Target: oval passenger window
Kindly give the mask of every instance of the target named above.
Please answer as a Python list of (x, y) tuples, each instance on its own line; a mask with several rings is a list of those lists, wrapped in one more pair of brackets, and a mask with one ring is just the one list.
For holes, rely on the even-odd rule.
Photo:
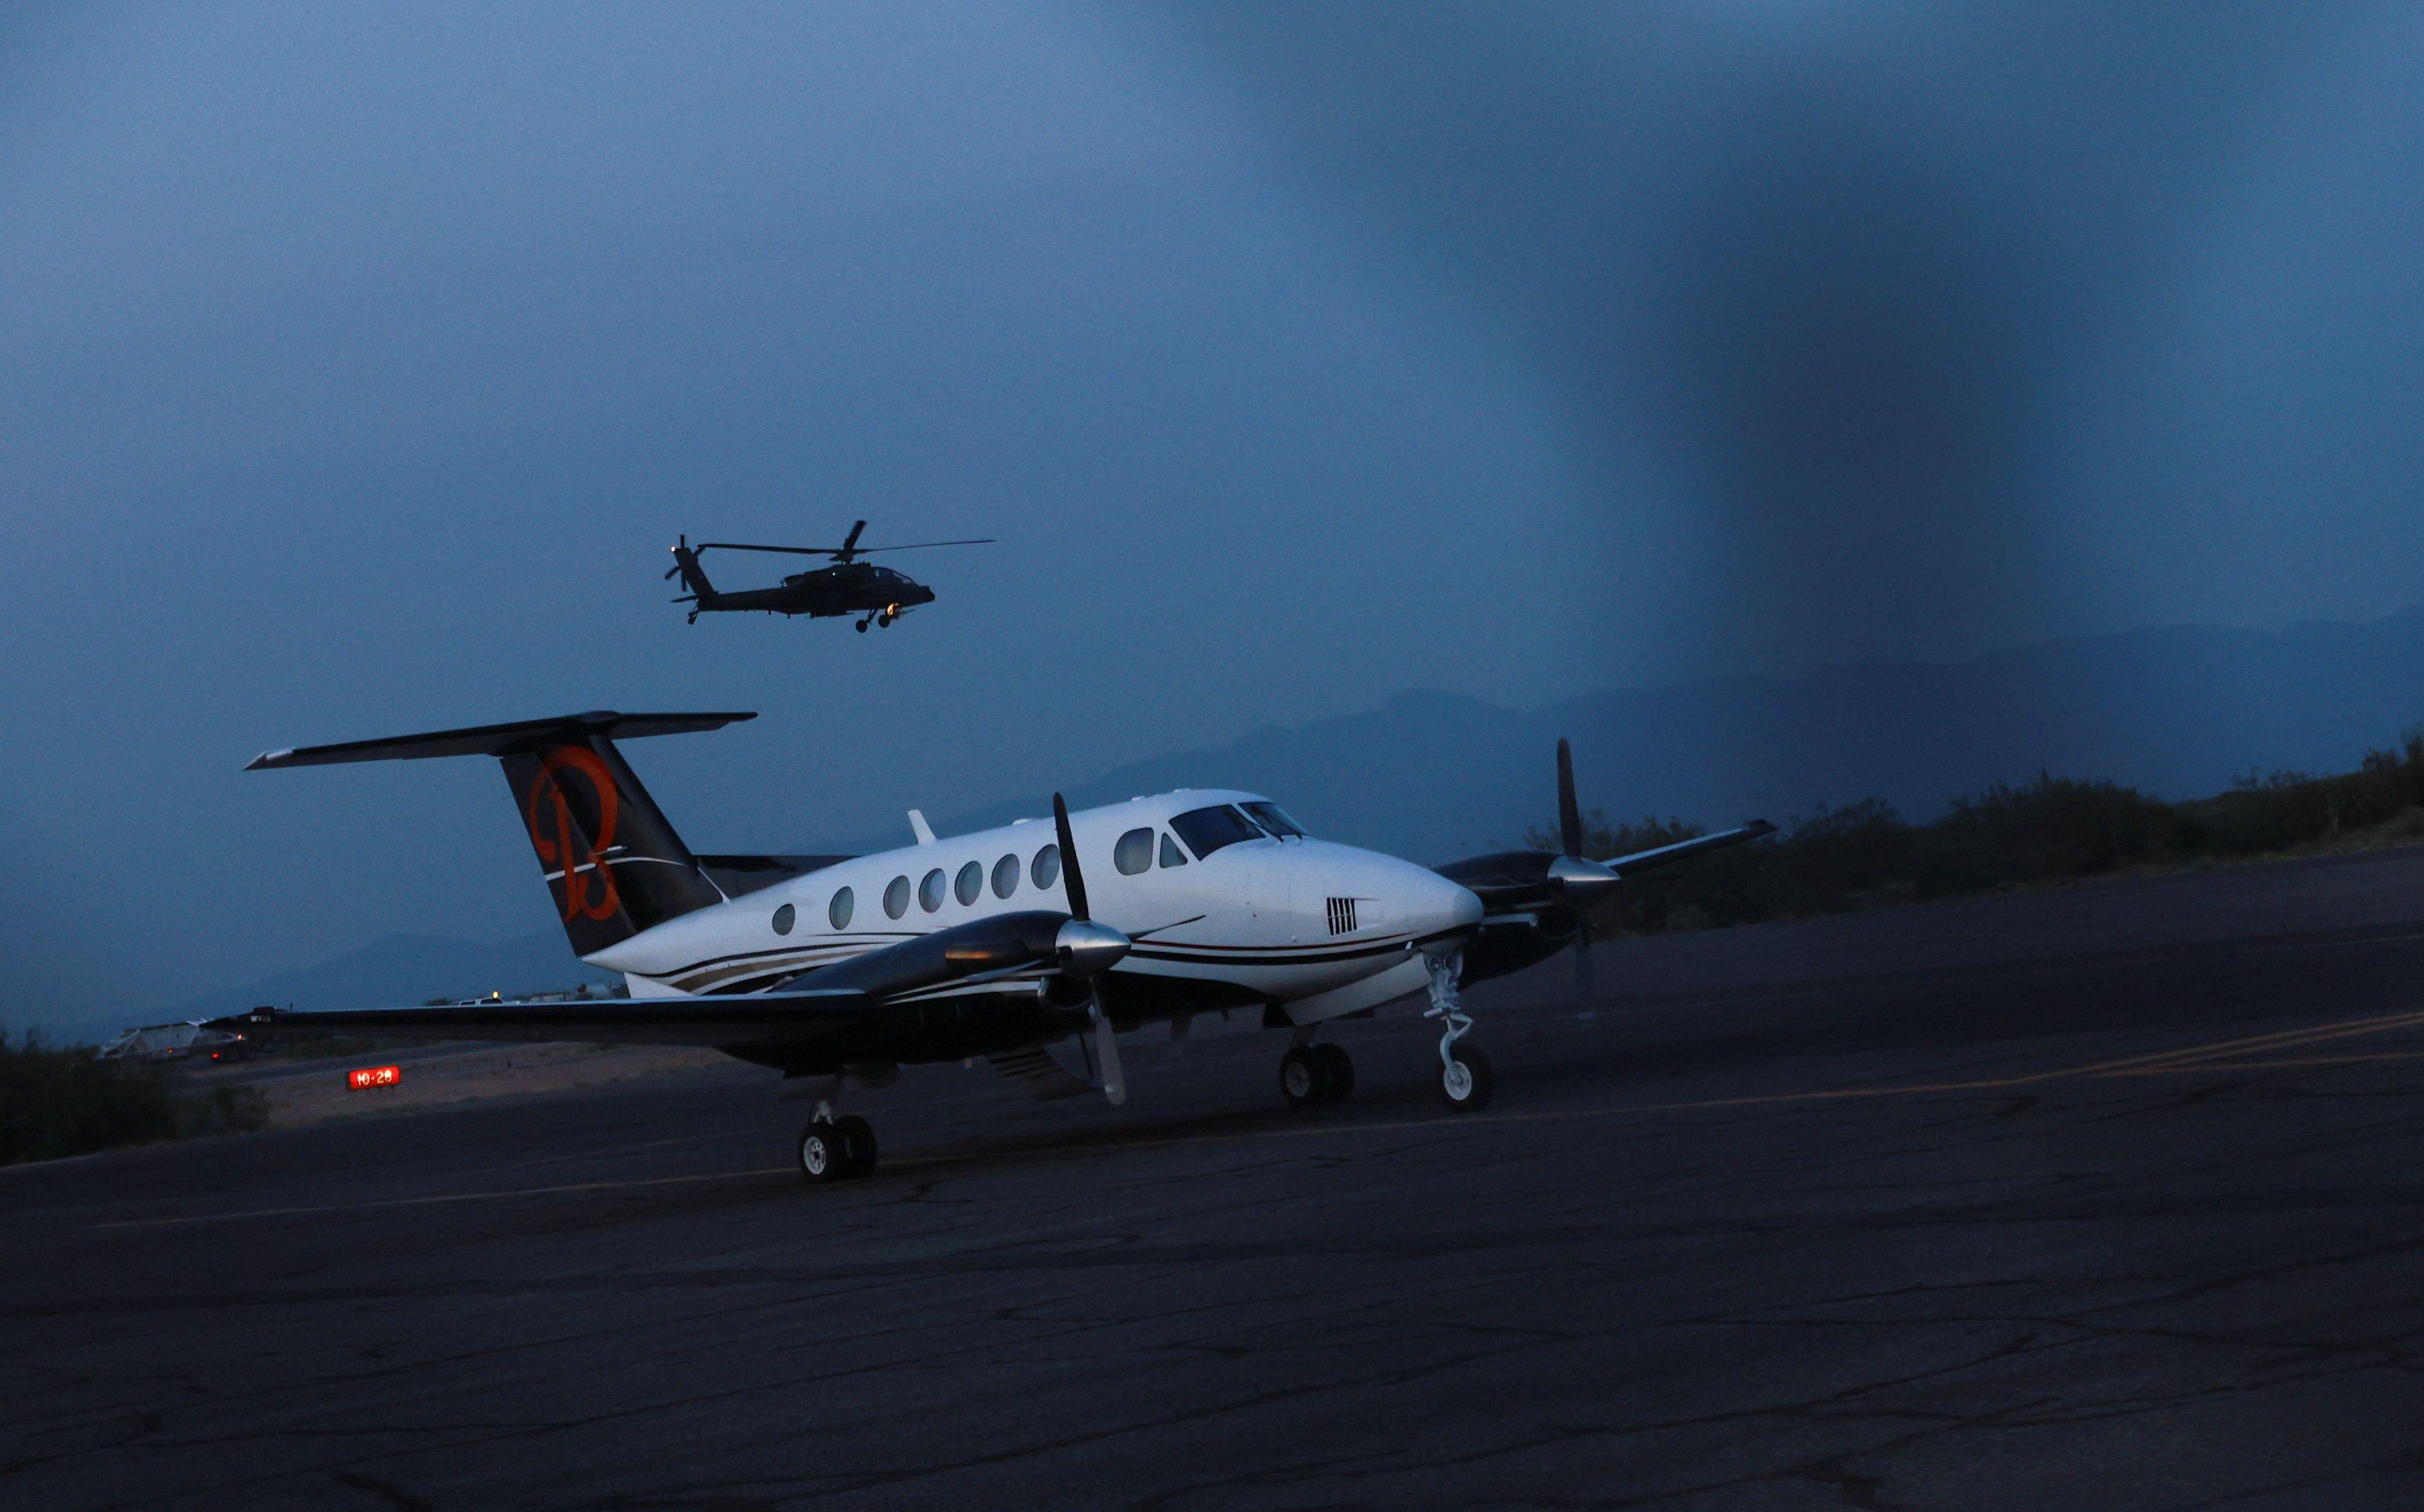
[(992, 888), (997, 898), (1008, 899), (1017, 888), (1021, 867), (1019, 858), (1013, 854), (1006, 854), (997, 861), (992, 871)]
[(971, 860), (963, 866), (955, 879), (954, 891), (958, 900), (963, 906), (974, 904), (981, 895), (985, 874), (982, 863)]
[(1116, 843), (1113, 857), (1116, 868), (1123, 875), (1139, 875), (1152, 867), (1155, 832), (1150, 827), (1132, 830), (1124, 834)]
[(918, 890), (919, 903), (924, 910), (931, 913), (939, 909), (945, 897), (947, 879), (944, 869), (936, 868), (928, 873), (921, 881)]
[(898, 876), (887, 885), (884, 898), (885, 912), (891, 918), (898, 920), (905, 914), (910, 899), (911, 884), (908, 878), (904, 875)]
[(779, 935), (788, 935), (793, 928), (796, 917), (796, 910), (793, 904), (786, 903), (774, 910), (772, 918), (773, 931)]
[(833, 930), (839, 931), (847, 927), (853, 915), (854, 903), (853, 890), (846, 885), (836, 893), (829, 907), (829, 922)]
[(1035, 854), (1030, 870), (1030, 881), (1038, 890), (1048, 890), (1058, 883), (1060, 869), (1059, 850), (1056, 844), (1045, 846)]

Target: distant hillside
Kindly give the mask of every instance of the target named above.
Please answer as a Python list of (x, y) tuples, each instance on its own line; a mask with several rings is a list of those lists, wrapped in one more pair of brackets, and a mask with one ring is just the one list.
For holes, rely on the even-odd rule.
[[(1379, 708), (1292, 728), (1261, 728), (1224, 747), (1162, 756), (1074, 784), (1073, 803), (1103, 803), (1182, 786), (1236, 786), (1272, 793), (1319, 834), (1434, 863), (1511, 843), (1554, 818), (1553, 747), (1560, 734), (1572, 739), (1583, 802), (1620, 820), (1651, 814), (1717, 826), (1755, 815), (1778, 820), (1876, 794), (1916, 820), (1938, 816), (1953, 796), (2039, 772), (2108, 779), (2173, 800), (2212, 794), (2252, 768), (2343, 772), (2424, 717), (2424, 605), (2381, 621), (2257, 631), (2182, 627), (2047, 643), (1952, 664), (1871, 662), (1830, 668), (1802, 679), (1732, 678), (1600, 692), (1538, 710), (1517, 710), (1436, 691), (1402, 692)], [(583, 972), (557, 931), (498, 944), (397, 935), (336, 960), (163, 1009), (156, 1017), (188, 1017), (267, 1001), (323, 1008), (571, 985)], [(1038, 794), (936, 820), (947, 834), (1042, 812)], [(802, 850), (860, 852), (906, 843), (906, 824), (881, 836), (808, 837)]]
[[(2034, 645), (1954, 664), (1871, 662), (1830, 668), (1804, 679), (1731, 678), (1599, 692), (1538, 710), (1514, 710), (1446, 692), (1407, 692), (1377, 709), (1296, 727), (1258, 729), (1225, 748), (1161, 756), (1075, 785), (1072, 802), (1099, 803), (1181, 786), (1236, 786), (1270, 792), (1320, 834), (1434, 862), (1512, 842), (1554, 816), (1554, 740), (1571, 737), (1584, 802), (1620, 819), (1653, 814), (1714, 825), (1882, 796), (1911, 819), (1934, 818), (1954, 795), (2045, 772), (2119, 782), (2168, 799), (2209, 795), (2252, 768), (2341, 772), (2424, 718), (2424, 605), (2361, 625), (2317, 623), (2273, 632), (2178, 627)], [(948, 818), (945, 830), (974, 829), (1039, 810), (1031, 797)], [(841, 850), (898, 845), (904, 836), (887, 834)]]
[(417, 1004), (436, 996), (465, 997), (498, 990), (510, 994), (566, 989), (582, 981), (619, 981), (619, 977), (590, 968), (573, 955), (563, 931), (552, 928), (536, 934), (495, 944), (436, 936), (396, 934), (327, 962), (277, 974), (244, 986), (202, 994), (143, 1014), (143, 1022), (166, 1022), (215, 1016), (263, 1004), (321, 1010)]

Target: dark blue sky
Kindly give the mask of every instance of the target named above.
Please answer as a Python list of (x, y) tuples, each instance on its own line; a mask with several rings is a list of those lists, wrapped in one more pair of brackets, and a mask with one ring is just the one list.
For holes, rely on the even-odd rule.
[[(16, 570), (0, 609), (0, 815), (16, 845), (0, 931), (22, 1020), (132, 1021), (147, 998), (262, 973), (405, 929), (498, 938), (548, 921), (495, 773), (472, 764), (239, 776), (256, 749), (602, 705), (761, 708), (757, 726), (633, 753), (694, 842), (732, 850), (883, 833), (910, 804), (944, 814), (1168, 751), (1435, 686), (1524, 705), (1599, 686), (1875, 655), (1944, 658), (2041, 636), (2185, 619), (2247, 624), (2384, 613), (2420, 597), (2424, 15), (2400, 7), (1926, 8), (1740, 0), (1702, 8), (823, 8), (9, 10), (0, 28), (0, 486)], [(944, 602), (885, 635), (735, 618), (685, 628), (657, 580), (672, 533), (814, 541), (865, 515), (873, 536), (1001, 535), (1003, 546), (909, 559)]]

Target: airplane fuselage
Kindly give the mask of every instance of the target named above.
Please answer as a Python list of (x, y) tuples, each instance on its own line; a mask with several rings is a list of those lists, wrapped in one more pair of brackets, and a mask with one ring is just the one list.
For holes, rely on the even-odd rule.
[[(1478, 897), (1438, 873), (1393, 856), (1295, 835), (1275, 835), (1245, 817), (1261, 795), (1228, 789), (1186, 789), (1071, 814), (1094, 916), (1135, 941), (1105, 995), (1124, 1019), (1276, 1003), (1300, 1025), (1355, 1011), (1423, 988), (1425, 947), (1463, 937), (1483, 916)], [(591, 963), (625, 973), (634, 996), (750, 992), (933, 931), (1020, 911), (1068, 909), (1052, 823), (1028, 820), (840, 862), (671, 919), (586, 957)], [(1046, 970), (933, 987), (919, 996), (1047, 989)]]

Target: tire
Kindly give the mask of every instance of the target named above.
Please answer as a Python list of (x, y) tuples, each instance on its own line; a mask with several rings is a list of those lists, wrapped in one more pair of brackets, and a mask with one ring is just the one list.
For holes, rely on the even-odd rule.
[(856, 1115), (846, 1115), (836, 1121), (835, 1125), (846, 1160), (845, 1178), (855, 1179), (871, 1174), (877, 1163), (878, 1148), (874, 1132), (867, 1120)]
[(1331, 1071), (1322, 1057), (1307, 1046), (1291, 1046), (1280, 1064), (1279, 1080), (1284, 1099), (1291, 1107), (1300, 1107), (1327, 1101), (1331, 1093)]
[(1494, 1090), (1494, 1075), (1489, 1059), (1478, 1047), (1459, 1042), (1448, 1051), (1454, 1064), (1443, 1066), (1441, 1077), (1441, 1093), (1452, 1109), (1461, 1112), (1477, 1111), (1487, 1106)]
[(855, 624), (855, 629), (858, 633), (866, 633), (869, 628), (868, 622), (864, 620), (860, 620)]
[(1326, 1100), (1342, 1102), (1351, 1096), (1355, 1083), (1355, 1074), (1352, 1059), (1343, 1046), (1333, 1043), (1323, 1043), (1315, 1048), (1328, 1074), (1330, 1086)]
[(809, 1122), (800, 1134), (797, 1150), (800, 1167), (804, 1177), (811, 1183), (825, 1184), (846, 1179), (851, 1172), (847, 1148), (842, 1136), (835, 1123), (818, 1118)]

